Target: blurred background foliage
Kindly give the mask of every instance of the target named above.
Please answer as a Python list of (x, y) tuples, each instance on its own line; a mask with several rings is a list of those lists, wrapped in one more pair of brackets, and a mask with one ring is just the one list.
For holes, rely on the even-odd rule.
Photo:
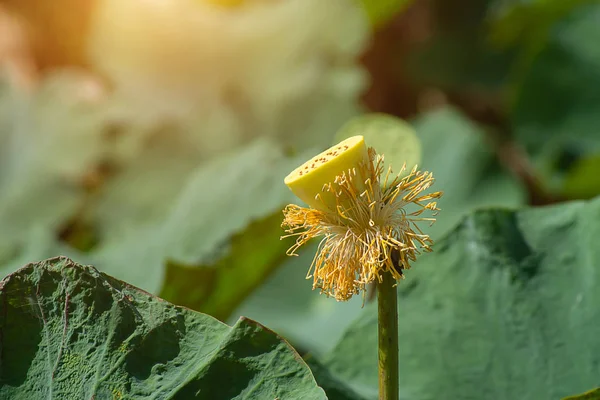
[(63, 254), (174, 302), (231, 322), (245, 314), (288, 337), (297, 348), (324, 355), (335, 345), (345, 329), (361, 311), (361, 298), (341, 304), (312, 292), (305, 276), (315, 248), (306, 250), (297, 258), (284, 257), (290, 240), (280, 240), (281, 207), (295, 199), (282, 182), (285, 175), (308, 157), (330, 145), (338, 131), (351, 117), (369, 112), (393, 114), (411, 123), (422, 143), (422, 168), (434, 171), (439, 190), (445, 190), (439, 219), (431, 234), (439, 240), (471, 210), (492, 206), (515, 208), (591, 198), (600, 194), (600, 52), (600, 4), (591, 1), (535, 0), (360, 0), (188, 0), (166, 1), (120, 0), (0, 0), (0, 273), (4, 276), (25, 263)]

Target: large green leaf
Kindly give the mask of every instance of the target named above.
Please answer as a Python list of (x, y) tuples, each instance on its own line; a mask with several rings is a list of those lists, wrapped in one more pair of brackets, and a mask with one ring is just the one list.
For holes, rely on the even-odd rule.
[[(400, 387), (402, 397), (418, 399), (556, 399), (597, 386), (600, 373), (600, 297), (599, 284), (600, 249), (596, 243), (600, 232), (600, 198), (587, 202), (575, 202), (549, 207), (511, 211), (499, 209), (482, 210), (469, 215), (450, 233), (436, 244), (435, 251), (420, 258), (408, 278), (399, 285)], [(325, 361), (332, 372), (345, 379), (363, 394), (375, 398), (377, 391), (377, 305), (369, 305)]]
[(231, 328), (209, 316), (170, 304), (143, 291), (99, 272), (93, 267), (78, 265), (65, 258), (56, 258), (28, 265), (0, 281), (0, 323), (2, 363), (0, 367), (0, 399), (68, 399), (83, 398), (114, 399), (137, 398), (160, 399), (325, 399), (324, 392), (317, 385), (309, 369), (296, 352), (280, 337), (253, 321), (242, 318)]
[(172, 262), (167, 263), (165, 279), (161, 293), (161, 297), (173, 302), (208, 314), (221, 320), (227, 319), (237, 306), (272, 273), (281, 264), (286, 251), (293, 242), (289, 240), (280, 240), (282, 212), (278, 211), (273, 215), (261, 220), (253, 222), (242, 232), (232, 236), (229, 252), (215, 264), (210, 265), (188, 266)]

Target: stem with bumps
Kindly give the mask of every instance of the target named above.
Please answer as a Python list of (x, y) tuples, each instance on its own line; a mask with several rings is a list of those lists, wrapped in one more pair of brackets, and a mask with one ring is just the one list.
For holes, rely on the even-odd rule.
[(399, 400), (399, 371), (398, 330), (397, 290), (395, 285), (395, 280), (389, 272), (383, 272), (382, 281), (377, 283), (378, 311), (378, 354), (379, 376), (379, 400)]

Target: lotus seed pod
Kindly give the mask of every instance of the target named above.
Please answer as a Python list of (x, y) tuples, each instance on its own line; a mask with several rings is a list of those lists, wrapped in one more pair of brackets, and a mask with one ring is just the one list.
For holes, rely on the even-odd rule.
[(295, 195), (311, 207), (317, 209), (325, 209), (336, 210), (335, 196), (323, 190), (324, 186), (334, 182), (338, 175), (350, 171), (358, 173), (360, 164), (369, 162), (368, 151), (363, 136), (353, 136), (343, 141), (314, 157), (290, 173), (284, 181)]

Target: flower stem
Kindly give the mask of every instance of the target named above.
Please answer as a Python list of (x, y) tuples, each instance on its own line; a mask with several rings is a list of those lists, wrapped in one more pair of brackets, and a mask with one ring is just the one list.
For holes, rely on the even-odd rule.
[(398, 359), (399, 355), (398, 346), (398, 321), (397, 298), (397, 291), (393, 277), (388, 271), (383, 274), (382, 281), (377, 284), (378, 294), (378, 341), (379, 347), (378, 354), (379, 376), (379, 400), (399, 400), (399, 380)]

